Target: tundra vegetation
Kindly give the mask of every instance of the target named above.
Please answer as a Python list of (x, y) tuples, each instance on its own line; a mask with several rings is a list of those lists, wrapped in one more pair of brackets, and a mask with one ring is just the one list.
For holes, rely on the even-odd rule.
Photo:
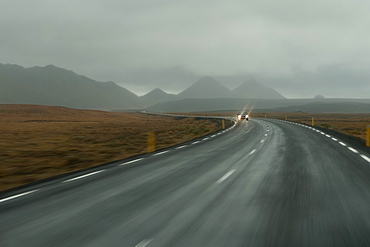
[(147, 132), (154, 132), (156, 137), (156, 148), (161, 149), (185, 142), (221, 129), (221, 120), (213, 120), (189, 118), (167, 117), (134, 113), (110, 112), (90, 110), (79, 110), (60, 107), (28, 105), (12, 105), (0, 104), (0, 126), (1, 130), (0, 141), (0, 191), (8, 189), (45, 178), (99, 165), (104, 163), (129, 157), (147, 152)]

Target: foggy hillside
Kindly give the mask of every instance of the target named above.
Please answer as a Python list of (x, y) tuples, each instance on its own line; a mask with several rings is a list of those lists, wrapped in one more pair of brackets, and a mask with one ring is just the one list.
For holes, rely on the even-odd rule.
[(219, 82), (213, 78), (209, 77), (203, 77), (191, 86), (185, 90), (178, 94), (178, 97), (182, 99), (191, 98), (234, 98), (237, 96), (233, 93), (227, 88)]
[(254, 99), (285, 99), (285, 97), (280, 94), (273, 89), (269, 88), (254, 80), (249, 80), (240, 86), (231, 91), (240, 97)]
[(50, 65), (45, 67), (39, 67), (25, 68), (15, 65), (4, 65), (0, 64), (0, 103), (18, 103), (63, 106), (75, 108), (110, 109), (137, 109), (143, 106), (138, 96), (112, 82), (98, 82), (70, 71)]
[(140, 97), (145, 105), (152, 105), (164, 102), (175, 100), (177, 99), (177, 96), (173, 94), (169, 94), (158, 88), (157, 88)]

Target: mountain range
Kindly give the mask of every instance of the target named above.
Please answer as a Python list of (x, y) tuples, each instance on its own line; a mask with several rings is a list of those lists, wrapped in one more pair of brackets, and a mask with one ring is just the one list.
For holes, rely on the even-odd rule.
[(160, 103), (186, 99), (236, 98), (256, 98), (283, 99), (284, 97), (272, 89), (265, 87), (261, 84), (255, 81), (251, 82), (247, 82), (234, 90), (230, 90), (216, 80), (210, 77), (205, 77), (196, 82), (191, 86), (178, 94), (169, 94), (158, 88), (155, 89), (145, 95), (140, 97), (113, 82), (99, 82), (81, 75), (76, 74), (75, 72), (51, 65), (40, 67), (25, 68), (18, 65), (5, 64), (0, 64), (0, 103), (36, 104), (45, 105), (54, 105), (75, 108), (100, 109), (110, 110), (115, 109), (140, 109)]
[(140, 97), (113, 82), (99, 82), (68, 70), (51, 65), (40, 67), (25, 68), (17, 65), (5, 64), (0, 64), (0, 104), (31, 104), (60, 106), (84, 109), (117, 110), (139, 110), (173, 112), (218, 111), (238, 111), (246, 107), (268, 111), (283, 111), (336, 112), (370, 112), (370, 99), (327, 99), (322, 96), (318, 96), (313, 99), (287, 99), (273, 89), (269, 88), (254, 80), (248, 80), (237, 88), (230, 90), (212, 77), (203, 77), (188, 88), (178, 94), (169, 94), (158, 88)]

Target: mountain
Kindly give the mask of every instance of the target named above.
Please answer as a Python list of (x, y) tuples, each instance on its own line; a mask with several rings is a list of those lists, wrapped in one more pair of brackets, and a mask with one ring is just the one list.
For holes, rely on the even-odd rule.
[(99, 82), (77, 74), (72, 71), (56, 67), (52, 65), (41, 67), (24, 68), (18, 65), (0, 64), (0, 103), (9, 103), (30, 104), (49, 105), (62, 106), (74, 108), (99, 109), (137, 109), (143, 106), (138, 96), (124, 88), (119, 86), (113, 82)]
[(169, 94), (158, 88), (157, 88), (140, 97), (142, 99), (143, 103), (149, 106), (152, 105), (164, 102), (176, 100), (177, 98), (177, 96), (173, 94)]
[(210, 77), (203, 77), (191, 86), (177, 95), (180, 99), (193, 98), (205, 98), (203, 99), (212, 98), (235, 98), (236, 96), (231, 91), (216, 80)]
[(240, 86), (231, 91), (235, 93), (235, 94), (242, 98), (257, 99), (285, 99), (285, 97), (280, 94), (273, 89), (269, 88), (254, 80), (249, 80)]

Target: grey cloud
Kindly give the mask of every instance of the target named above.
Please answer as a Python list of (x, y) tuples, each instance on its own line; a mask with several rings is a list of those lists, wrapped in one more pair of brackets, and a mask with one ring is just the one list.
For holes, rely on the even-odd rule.
[[(327, 0), (300, 1), (292, 0), (244, 1), (240, 0), (224, 1), (205, 0), (201, 1), (144, 0), (74, 1), (19, 0), (15, 1), (6, 0), (0, 10), (0, 29), (1, 33), (0, 62), (19, 64), (26, 67), (51, 64), (72, 70), (97, 80), (106, 81), (111, 80), (128, 87), (143, 92), (159, 86), (171, 91), (181, 90), (200, 77), (205, 75), (217, 77), (231, 88), (252, 76), (259, 78), (277, 89), (284, 90), (287, 94), (298, 97), (307, 95), (310, 89), (307, 85), (318, 85), (330, 95), (342, 95), (338, 88), (352, 85), (348, 91), (351, 95), (362, 95), (369, 89), (364, 81), (369, 77), (366, 68), (370, 67), (370, 34), (368, 30), (370, 23), (369, 10), (370, 2), (362, 0), (347, 1)], [(337, 64), (344, 65), (335, 69), (328, 68)], [(301, 71), (296, 70), (297, 65), (301, 66)], [(351, 68), (351, 71), (345, 70), (346, 66)], [(339, 82), (342, 87), (335, 87)]]

